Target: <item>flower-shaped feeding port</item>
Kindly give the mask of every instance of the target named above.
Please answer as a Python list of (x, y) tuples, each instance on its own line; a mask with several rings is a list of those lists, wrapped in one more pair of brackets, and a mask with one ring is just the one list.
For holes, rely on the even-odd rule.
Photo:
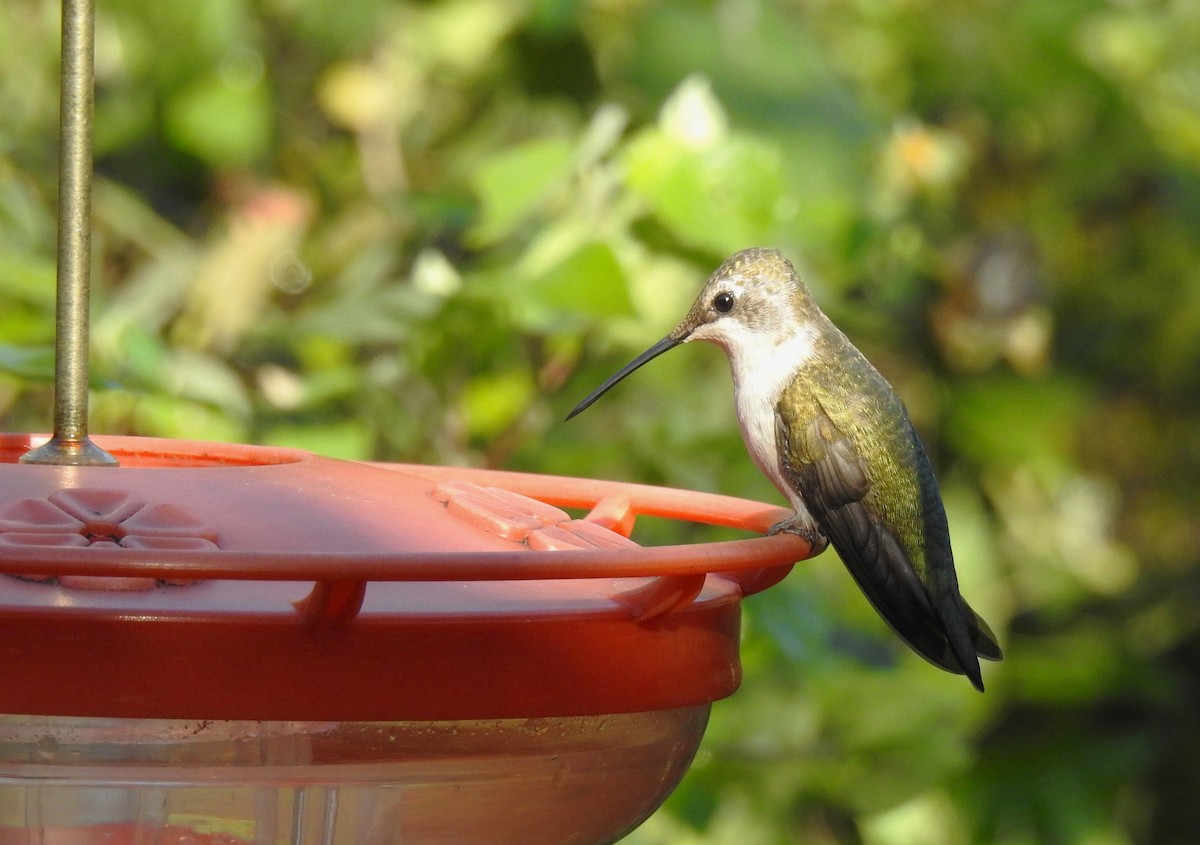
[[(217, 532), (178, 505), (149, 505), (135, 495), (119, 490), (74, 488), (60, 490), (43, 499), (18, 500), (0, 507), (0, 546), (47, 546), (73, 548), (87, 547), (115, 549), (175, 549), (204, 551), (217, 549)], [(66, 574), (57, 580), (64, 588), (146, 590), (155, 587), (160, 579), (145, 577), (106, 577)], [(44, 582), (55, 580), (54, 576), (35, 574), (24, 576), (29, 580)], [(165, 578), (162, 583), (179, 586), (191, 583), (189, 579)]]
[(734, 692), (741, 681), (738, 649), (741, 599), (778, 581), (811, 550), (799, 537), (781, 536), (672, 547), (641, 547), (629, 537), (640, 514), (767, 531), (782, 509), (733, 498), (618, 483), (455, 468), (342, 462), (291, 450), (112, 437), (97, 440), (120, 460), (120, 468), (29, 466), (14, 463), (29, 439), (0, 435), (0, 573), (0, 626), (0, 723), (0, 844), (52, 829), (66, 841), (133, 842), (220, 834), (222, 843), (360, 842), (453, 842), (611, 842), (651, 813), (683, 775), (702, 735), (711, 703)]

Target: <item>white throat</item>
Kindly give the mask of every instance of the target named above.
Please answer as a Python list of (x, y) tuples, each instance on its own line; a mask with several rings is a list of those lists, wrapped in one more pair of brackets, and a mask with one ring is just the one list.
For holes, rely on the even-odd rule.
[(791, 381), (798, 369), (806, 365), (814, 356), (818, 332), (815, 325), (805, 324), (782, 340), (761, 331), (752, 331), (741, 323), (730, 321), (711, 334), (698, 332), (693, 335), (716, 342), (724, 348), (729, 356), (734, 384), (736, 413), (741, 433), (747, 449), (758, 467), (795, 506), (799, 495), (783, 479), (776, 441), (776, 407), (784, 387)]

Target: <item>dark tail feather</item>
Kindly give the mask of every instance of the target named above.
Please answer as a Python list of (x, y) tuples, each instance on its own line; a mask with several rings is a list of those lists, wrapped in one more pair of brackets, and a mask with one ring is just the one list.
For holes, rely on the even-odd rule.
[(978, 658), (996, 661), (1003, 659), (1003, 654), (990, 627), (955, 591), (945, 602), (939, 612), (945, 635), (947, 661), (941, 664), (945, 668), (966, 675), (976, 689), (982, 693), (984, 689)]
[(979, 657), (992, 661), (999, 661), (1003, 660), (1004, 655), (996, 637), (984, 619), (972, 610), (973, 619), (972, 634), (976, 653)]
[(906, 554), (890, 533), (872, 517), (861, 502), (851, 502), (824, 512), (822, 527), (860, 588), (879, 614), (912, 649), (936, 666), (953, 673), (965, 675), (977, 690), (984, 690), (978, 657), (993, 660), (1001, 659), (1002, 653), (989, 627), (962, 599), (953, 580), (940, 591), (937, 598), (931, 595), (916, 574)]

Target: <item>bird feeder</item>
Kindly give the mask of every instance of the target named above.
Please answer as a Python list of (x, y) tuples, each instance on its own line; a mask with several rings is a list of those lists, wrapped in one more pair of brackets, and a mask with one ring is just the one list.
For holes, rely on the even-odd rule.
[(133, 437), (90, 437), (87, 431), (87, 280), (92, 8), (89, 0), (64, 0), (62, 159), (55, 426), (52, 435), (0, 434), (0, 845), (121, 845), (139, 843), (597, 843), (614, 841), (646, 818), (678, 783), (698, 747), (712, 703), (737, 690), (740, 601), (780, 580), (810, 547), (792, 535), (682, 546), (642, 547), (629, 538), (639, 514), (763, 531), (783, 515), (783, 509), (729, 497), (610, 482), (458, 468), (339, 461), (296, 450)]

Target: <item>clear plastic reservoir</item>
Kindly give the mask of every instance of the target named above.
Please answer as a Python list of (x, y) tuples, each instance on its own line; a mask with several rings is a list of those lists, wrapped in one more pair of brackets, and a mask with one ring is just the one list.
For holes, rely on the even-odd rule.
[(711, 706), (705, 704), (655, 712), (578, 717), (406, 722), (283, 722), (144, 720), (30, 716), (0, 716), (0, 845), (201, 845), (205, 843), (271, 845), (422, 843), (588, 843), (613, 841), (637, 825), (656, 808), (684, 774), (702, 735)]

